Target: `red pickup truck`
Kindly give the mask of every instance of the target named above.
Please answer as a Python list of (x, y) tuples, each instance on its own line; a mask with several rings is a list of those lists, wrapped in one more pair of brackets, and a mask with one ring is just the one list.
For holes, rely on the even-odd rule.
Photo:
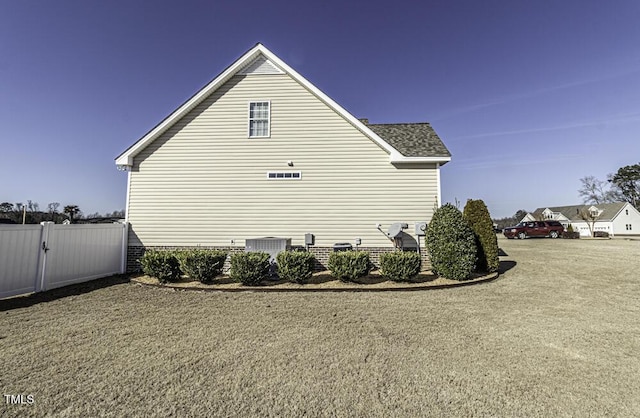
[(556, 221), (528, 221), (526, 222), (522, 222), (515, 226), (505, 228), (503, 234), (509, 239), (517, 238), (522, 239), (529, 237), (546, 237), (557, 238), (563, 234), (564, 228), (560, 222)]

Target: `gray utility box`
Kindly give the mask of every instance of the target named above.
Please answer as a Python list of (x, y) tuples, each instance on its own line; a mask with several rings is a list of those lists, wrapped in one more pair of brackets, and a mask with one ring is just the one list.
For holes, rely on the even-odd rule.
[(416, 222), (415, 225), (415, 234), (418, 236), (425, 236), (426, 234), (427, 226), (427, 222)]
[(274, 264), (277, 254), (282, 251), (285, 251), (291, 248), (291, 238), (267, 237), (262, 238), (246, 239), (245, 244), (245, 252), (265, 252), (270, 254), (270, 261)]

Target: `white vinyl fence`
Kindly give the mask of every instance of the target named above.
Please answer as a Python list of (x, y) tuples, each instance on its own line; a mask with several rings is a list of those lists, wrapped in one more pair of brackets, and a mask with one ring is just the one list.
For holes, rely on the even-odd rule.
[(85, 224), (63, 225), (44, 222), (39, 225), (0, 225), (0, 299), (26, 293), (38, 292), (124, 272), (126, 268), (127, 224)]

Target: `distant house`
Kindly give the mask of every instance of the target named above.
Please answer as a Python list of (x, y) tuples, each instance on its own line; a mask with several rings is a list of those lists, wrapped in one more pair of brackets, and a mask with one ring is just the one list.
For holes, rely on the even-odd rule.
[(312, 233), (316, 240), (310, 248), (321, 262), (325, 262), (335, 243), (348, 243), (371, 252), (374, 259), (382, 252), (393, 251), (395, 243), (385, 233), (393, 223), (407, 224), (402, 233), (404, 246), (415, 246), (420, 241), (418, 224), (430, 221), (434, 208), (441, 204), (440, 167), (452, 159), (449, 152), (429, 123), (370, 124), (366, 119), (357, 119), (262, 45), (258, 43), (175, 111), (115, 159), (118, 169), (128, 171), (126, 217), (130, 224), (129, 260), (134, 261), (145, 248), (203, 246), (242, 252), (247, 239), (266, 237), (288, 237), (293, 247), (305, 247), (305, 234)]
[(579, 231), (582, 236), (590, 236), (590, 228), (586, 221), (581, 217), (580, 212), (585, 211), (591, 213), (596, 220), (594, 226), (594, 231), (603, 231), (608, 233), (612, 236), (640, 235), (640, 213), (632, 204), (625, 202), (618, 202), (618, 203), (596, 204), (539, 208), (532, 213), (528, 213), (521, 221), (546, 220), (558, 220), (566, 229), (570, 223), (575, 231)]

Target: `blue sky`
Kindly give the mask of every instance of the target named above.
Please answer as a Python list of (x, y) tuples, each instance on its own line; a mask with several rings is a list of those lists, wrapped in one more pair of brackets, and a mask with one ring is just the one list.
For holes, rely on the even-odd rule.
[(23, 1), (0, 3), (0, 201), (49, 203), (78, 204), (85, 214), (124, 209), (127, 175), (117, 171), (113, 159), (257, 42), (262, 43), (355, 116), (369, 118), (371, 123), (430, 121), (453, 155), (453, 161), (442, 168), (443, 201), (464, 203), (469, 198), (484, 198), (493, 217), (512, 216), (516, 210), (579, 203), (580, 178), (593, 175), (602, 179), (619, 167), (640, 162), (640, 4), (635, 0), (602, 1), (580, 0), (523, 2), (503, 1), (328, 1), (320, 2), (266, 1)]

